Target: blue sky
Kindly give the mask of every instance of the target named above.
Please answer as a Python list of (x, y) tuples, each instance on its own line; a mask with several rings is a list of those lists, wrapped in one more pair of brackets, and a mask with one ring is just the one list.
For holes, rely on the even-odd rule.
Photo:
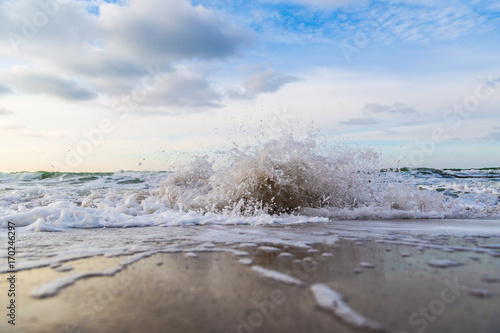
[(259, 139), (274, 139), (282, 129), (291, 128), (300, 136), (312, 120), (323, 139), (332, 144), (339, 142), (370, 147), (381, 153), (388, 164), (437, 167), (500, 167), (500, 4), (488, 1), (454, 1), (408, 0), (393, 1), (341, 0), (246, 1), (238, 0), (140, 0), (119, 1), (28, 0), (22, 1), (0, 0), (0, 171), (41, 170), (81, 171), (164, 170), (194, 154), (205, 154), (237, 144), (251, 144)]

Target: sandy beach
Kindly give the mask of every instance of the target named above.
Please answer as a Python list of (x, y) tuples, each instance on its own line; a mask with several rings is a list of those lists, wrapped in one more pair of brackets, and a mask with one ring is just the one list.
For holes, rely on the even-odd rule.
[[(130, 260), (132, 254), (98, 255), (20, 271), (16, 274), (18, 290), (16, 326), (8, 325), (5, 319), (0, 323), (1, 332), (306, 332), (356, 332), (373, 331), (396, 332), (493, 332), (500, 329), (500, 286), (499, 221), (456, 221), (442, 221), (344, 222), (290, 226), (285, 228), (290, 235), (307, 238), (313, 235), (328, 237), (328, 242), (294, 246), (286, 238), (270, 243), (251, 234), (279, 231), (280, 227), (229, 227), (232, 232), (246, 234), (254, 242), (193, 242), (173, 228), (148, 228), (143, 240), (158, 249), (168, 249), (168, 253), (143, 252), (139, 247), (134, 255), (141, 260)], [(132, 262), (115, 274), (108, 276), (84, 276), (65, 286), (44, 294), (52, 282), (87, 272), (105, 270), (127, 261)], [(98, 231), (77, 230), (62, 243), (57, 233), (46, 234), (45, 243), (59, 242), (58, 247), (69, 246)], [(332, 291), (342, 296), (338, 304), (325, 304), (314, 290)], [(123, 236), (132, 233), (135, 229), (108, 229), (101, 232)], [(209, 226), (189, 228), (191, 235), (208, 233)], [(1, 275), (0, 290), (7, 290), (9, 273)], [(2, 305), (8, 302), (6, 295), (2, 293)]]

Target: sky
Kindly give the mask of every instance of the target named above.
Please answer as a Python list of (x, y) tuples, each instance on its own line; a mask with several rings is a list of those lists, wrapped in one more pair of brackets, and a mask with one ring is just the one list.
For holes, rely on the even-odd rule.
[(232, 0), (0, 0), (0, 172), (33, 171), (73, 171), (168, 170), (175, 164), (190, 158), (260, 141), (278, 139), (283, 132), (291, 131), (299, 138), (313, 126), (325, 144), (370, 148), (382, 155), (389, 165), (448, 168), (500, 167), (500, 3), (480, 0), (459, 1), (423, 0), (376, 1), (364, 0), (266, 0), (254, 1)]

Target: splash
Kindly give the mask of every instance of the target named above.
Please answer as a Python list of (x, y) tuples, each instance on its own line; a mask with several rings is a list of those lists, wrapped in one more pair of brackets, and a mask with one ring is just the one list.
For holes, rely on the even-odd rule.
[(243, 151), (237, 148), (232, 150), (228, 166), (214, 170), (207, 156), (197, 158), (185, 168), (173, 174), (160, 184), (160, 195), (171, 207), (206, 212), (238, 211), (248, 215), (262, 212), (274, 214), (295, 212), (301, 208), (308, 207), (340, 206), (347, 207), (356, 205), (369, 185), (366, 172), (361, 172), (342, 160), (336, 160), (317, 154), (315, 150), (316, 146), (314, 140), (296, 141), (290, 135), (280, 140), (272, 140), (253, 150)]
[(314, 137), (303, 140), (296, 140), (290, 135), (284, 135), (281, 139), (268, 141), (253, 148), (235, 148), (231, 150), (228, 165), (215, 169), (207, 156), (198, 157), (192, 162), (171, 175), (160, 184), (159, 195), (172, 209), (195, 211), (201, 214), (210, 212), (226, 214), (240, 214), (247, 216), (262, 214), (297, 214), (311, 216), (323, 216), (337, 218), (410, 218), (470, 216), (474, 208), (458, 205), (453, 198), (434, 192), (428, 191), (404, 184), (392, 173), (382, 173), (378, 154), (369, 149), (359, 149), (344, 147), (321, 154)]

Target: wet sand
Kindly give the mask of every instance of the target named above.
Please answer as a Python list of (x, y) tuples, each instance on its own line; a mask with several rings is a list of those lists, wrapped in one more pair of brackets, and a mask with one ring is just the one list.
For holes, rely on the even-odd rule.
[[(342, 294), (346, 304), (362, 316), (380, 323), (386, 332), (462, 332), (487, 333), (500, 331), (500, 259), (496, 248), (500, 241), (500, 236), (469, 235), (462, 238), (441, 232), (413, 236), (420, 241), (413, 243), (394, 237), (340, 235), (335, 245), (313, 244), (308, 248), (257, 242), (258, 247), (251, 244), (215, 244), (214, 249), (201, 252), (159, 253), (135, 262), (112, 277), (94, 277), (80, 280), (68, 287), (61, 289), (56, 296), (39, 299), (31, 297), (30, 293), (39, 286), (56, 278), (86, 271), (111, 267), (123, 260), (123, 256), (107, 258), (100, 256), (66, 262), (62, 264), (74, 269), (66, 272), (57, 272), (54, 268), (46, 267), (17, 272), (18, 302), (16, 326), (7, 325), (5, 318), (0, 323), (0, 332), (274, 332), (363, 332), (337, 314), (319, 307), (310, 289), (311, 285), (321, 283)], [(256, 266), (285, 274), (304, 282), (301, 286), (290, 284), (263, 276), (251, 269)], [(316, 225), (290, 227), (291, 232), (304, 233), (332, 232), (336, 226)], [(0, 274), (1, 304), (6, 304), (7, 274)], [(249, 254), (216, 252), (225, 248), (242, 250)], [(455, 267), (438, 267), (455, 262)]]

